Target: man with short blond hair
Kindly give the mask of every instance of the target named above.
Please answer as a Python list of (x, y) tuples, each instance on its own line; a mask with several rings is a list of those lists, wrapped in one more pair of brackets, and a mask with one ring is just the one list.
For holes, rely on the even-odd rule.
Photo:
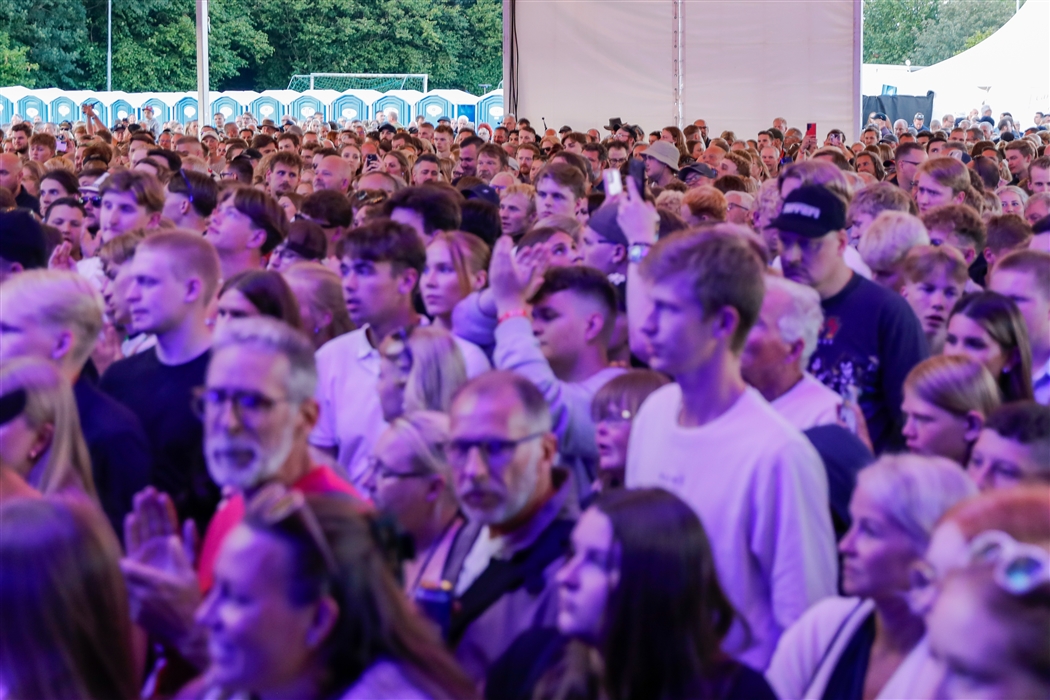
[(133, 332), (155, 334), (157, 346), (112, 364), (102, 377), (99, 387), (122, 403), (139, 417), (151, 445), (154, 468), (152, 483), (171, 497), (181, 518), (194, 518), (201, 533), (219, 501), (219, 491), (208, 475), (202, 450), (203, 427), (192, 409), (193, 391), (203, 384), (210, 355), (211, 331), (208, 322), (210, 307), (219, 287), (221, 271), (219, 259), (214, 247), (199, 235), (177, 231), (156, 233), (140, 242), (125, 272), (129, 283), (125, 292)]

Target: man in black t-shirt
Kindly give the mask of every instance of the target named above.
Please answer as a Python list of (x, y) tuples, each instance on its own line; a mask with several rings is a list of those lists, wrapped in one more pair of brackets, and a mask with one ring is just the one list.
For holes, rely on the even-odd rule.
[(827, 386), (847, 397), (855, 395), (863, 412), (876, 453), (903, 447), (901, 406), (903, 381), (911, 369), (929, 354), (921, 323), (901, 296), (854, 273), (846, 264), (843, 256), (849, 241), (845, 229), (846, 204), (839, 196), (823, 186), (803, 186), (786, 195), (781, 214), (770, 224), (778, 230), (783, 249), (781, 260), (785, 277), (813, 287), (821, 297), (825, 320), (816, 349), (810, 361), (809, 371)]
[(153, 485), (170, 495), (182, 519), (193, 518), (202, 532), (219, 501), (219, 491), (208, 475), (204, 459), (202, 423), (192, 410), (193, 391), (203, 385), (210, 354), (211, 334), (206, 322), (208, 307), (218, 288), (221, 264), (213, 246), (199, 236), (176, 231), (153, 235), (138, 244), (134, 258), (129, 262), (127, 300), (134, 332), (154, 333), (158, 339), (155, 347), (113, 364), (102, 377), (101, 388), (133, 411), (140, 419), (150, 441), (154, 461)]

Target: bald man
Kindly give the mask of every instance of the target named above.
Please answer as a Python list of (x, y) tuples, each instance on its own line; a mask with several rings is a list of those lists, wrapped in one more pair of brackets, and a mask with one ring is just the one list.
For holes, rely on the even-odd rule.
[(313, 185), (315, 191), (324, 190), (334, 190), (344, 194), (348, 192), (351, 182), (351, 167), (349, 162), (337, 155), (324, 157), (318, 164), (315, 170)]
[(1, 153), (0, 158), (0, 187), (5, 187), (13, 194), (18, 207), (29, 209), (39, 214), (39, 200), (28, 192), (22, 185), (22, 161), (17, 153)]

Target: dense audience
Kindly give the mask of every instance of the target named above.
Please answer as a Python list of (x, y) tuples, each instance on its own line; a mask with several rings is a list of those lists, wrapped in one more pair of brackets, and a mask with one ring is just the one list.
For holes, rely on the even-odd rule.
[(1050, 153), (1050, 120), (1038, 112), (1030, 129), (988, 107), (913, 125), (873, 112), (856, 144), (836, 129), (819, 139), (779, 118), (752, 139), (696, 122), (649, 132), (620, 120), (554, 131), (508, 115), (496, 126), (420, 116), (405, 127), (392, 109), (369, 122), (214, 117), (212, 124), (124, 120), (108, 129), (86, 105), (83, 122), (5, 124), (0, 177), (0, 698), (185, 698), (653, 700), (799, 698), (1042, 698), (1050, 696)]

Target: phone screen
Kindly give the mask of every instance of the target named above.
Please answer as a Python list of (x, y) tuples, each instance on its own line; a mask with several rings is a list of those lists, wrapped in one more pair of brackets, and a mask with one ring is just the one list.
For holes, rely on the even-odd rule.
[(629, 176), (633, 177), (640, 191), (643, 191), (645, 186), (645, 165), (643, 161), (633, 157), (629, 162), (628, 169)]
[(817, 133), (816, 128), (816, 123), (807, 123), (806, 136), (810, 136), (816, 138)]
[(622, 193), (623, 189), (621, 174), (618, 169), (609, 168), (603, 171), (604, 188), (606, 197), (611, 197)]

